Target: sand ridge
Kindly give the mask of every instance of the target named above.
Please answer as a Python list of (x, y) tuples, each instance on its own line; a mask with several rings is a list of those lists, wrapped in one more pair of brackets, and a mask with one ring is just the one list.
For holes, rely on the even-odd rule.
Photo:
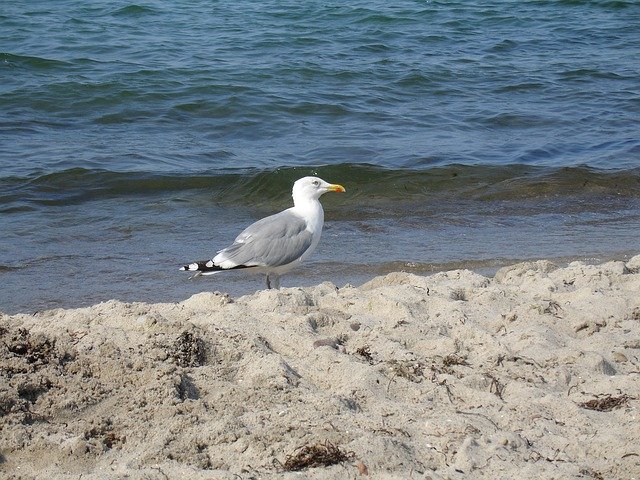
[[(7, 478), (210, 478), (379, 478), (383, 479), (548, 478), (640, 478), (640, 255), (630, 260), (593, 265), (575, 262), (561, 268), (548, 261), (527, 262), (503, 268), (491, 279), (463, 269), (424, 277), (398, 272), (374, 279), (358, 288), (324, 283), (314, 287), (263, 291), (235, 299), (220, 293), (201, 293), (175, 304), (105, 302), (88, 308), (0, 316), (0, 469)], [(344, 455), (338, 463), (288, 471), (306, 447), (329, 446)]]

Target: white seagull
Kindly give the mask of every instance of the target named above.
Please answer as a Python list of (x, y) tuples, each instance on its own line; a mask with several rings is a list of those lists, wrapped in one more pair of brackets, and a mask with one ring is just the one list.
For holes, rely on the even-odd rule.
[(324, 213), (319, 197), (327, 192), (345, 192), (344, 186), (331, 184), (317, 177), (303, 177), (295, 182), (292, 191), (294, 206), (276, 214), (264, 218), (252, 224), (240, 233), (230, 246), (218, 252), (212, 260), (192, 263), (181, 267), (180, 270), (197, 271), (196, 276), (214, 274), (227, 270), (249, 268), (255, 272), (266, 274), (266, 288), (280, 288), (280, 276), (295, 267), (312, 254), (319, 242), (324, 221)]

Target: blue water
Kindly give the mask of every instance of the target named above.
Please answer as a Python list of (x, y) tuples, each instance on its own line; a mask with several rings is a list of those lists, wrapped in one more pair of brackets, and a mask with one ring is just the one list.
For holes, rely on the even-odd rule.
[(640, 251), (640, 3), (630, 1), (300, 2), (124, 1), (4, 1), (0, 13), (0, 301), (0, 311), (16, 311), (84, 305), (107, 299), (175, 301), (201, 290), (225, 290), (237, 295), (261, 288), (261, 280), (236, 273), (203, 281), (188, 281), (175, 270), (183, 262), (208, 258), (253, 220), (288, 206), (291, 182), (313, 172), (345, 186), (348, 194), (325, 199), (327, 227), (318, 252), (306, 267), (284, 279), (284, 286), (313, 284), (323, 280), (356, 283), (393, 269), (426, 272), (454, 266), (485, 269), (523, 258), (622, 258)]

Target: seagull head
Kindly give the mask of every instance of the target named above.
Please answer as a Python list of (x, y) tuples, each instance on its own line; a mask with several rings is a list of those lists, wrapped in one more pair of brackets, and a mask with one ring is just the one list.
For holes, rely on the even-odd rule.
[(293, 192), (294, 203), (300, 200), (304, 200), (319, 199), (320, 196), (328, 192), (345, 192), (345, 188), (338, 184), (331, 184), (317, 177), (308, 176), (310, 177), (304, 177), (296, 181), (294, 184), (292, 194)]

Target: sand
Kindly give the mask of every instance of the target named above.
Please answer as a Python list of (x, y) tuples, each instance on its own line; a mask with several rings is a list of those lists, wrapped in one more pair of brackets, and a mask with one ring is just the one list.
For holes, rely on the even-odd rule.
[(492, 279), (463, 269), (425, 277), (395, 272), (357, 287), (323, 284), (310, 288), (286, 288), (235, 298), (219, 293), (199, 293), (180, 303), (162, 304), (107, 302), (86, 308), (0, 316), (0, 478), (94, 479), (252, 479), (329, 479), (368, 478), (385, 479), (640, 478), (640, 254), (629, 261), (590, 265), (577, 262), (559, 267), (548, 261), (522, 263), (501, 269)]

